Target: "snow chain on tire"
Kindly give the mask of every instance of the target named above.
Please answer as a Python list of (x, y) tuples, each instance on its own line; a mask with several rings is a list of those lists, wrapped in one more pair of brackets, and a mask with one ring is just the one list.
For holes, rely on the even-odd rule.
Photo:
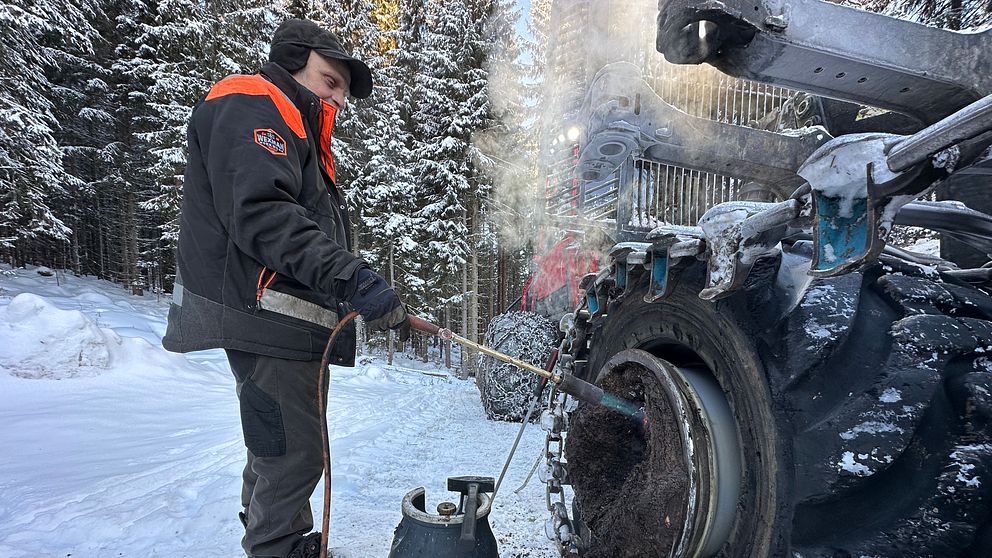
[[(545, 316), (531, 312), (512, 311), (494, 317), (487, 328), (484, 345), (534, 365), (542, 367), (548, 362), (554, 345), (557, 329), (555, 323)], [(486, 355), (482, 355), (476, 381), (480, 394), (480, 398), (488, 418), (494, 420), (520, 422), (526, 414), (529, 404), (530, 396), (539, 380), (537, 376)]]
[[(577, 402), (552, 385), (549, 396), (548, 408), (541, 415), (541, 427), (546, 433), (544, 448), (545, 461), (542, 465), (539, 474), (540, 481), (544, 484), (547, 508), (551, 515), (547, 521), (545, 531), (548, 538), (556, 543), (562, 557), (579, 556), (584, 546), (580, 525), (569, 516), (570, 502), (566, 501), (566, 493), (569, 483), (567, 471), (568, 466), (564, 456), (564, 441), (568, 426), (569, 414), (574, 411)], [(570, 321), (570, 315), (563, 319), (565, 335), (559, 350), (558, 370), (562, 374), (574, 374), (574, 357), (571, 353), (571, 348), (574, 338), (574, 321)]]

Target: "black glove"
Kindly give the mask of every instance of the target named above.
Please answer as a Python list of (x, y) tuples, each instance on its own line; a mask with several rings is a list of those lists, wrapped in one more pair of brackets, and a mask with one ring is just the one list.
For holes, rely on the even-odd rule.
[(370, 329), (374, 331), (385, 331), (389, 329), (400, 329), (400, 338), (405, 341), (409, 336), (409, 326), (407, 322), (407, 313), (397, 294), (384, 278), (369, 268), (363, 267), (356, 272), (357, 289), (349, 301), (362, 316)]

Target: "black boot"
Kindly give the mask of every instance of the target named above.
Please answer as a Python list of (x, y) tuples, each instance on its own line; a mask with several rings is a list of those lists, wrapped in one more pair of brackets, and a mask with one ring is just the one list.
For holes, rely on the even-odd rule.
[(294, 547), (287, 558), (318, 558), (321, 541), (321, 532), (313, 532), (303, 537)]

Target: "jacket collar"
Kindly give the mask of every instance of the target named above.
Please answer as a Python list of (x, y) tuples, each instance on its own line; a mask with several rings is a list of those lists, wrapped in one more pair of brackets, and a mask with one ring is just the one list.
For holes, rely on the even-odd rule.
[(320, 130), (321, 101), (317, 96), (294, 79), (291, 74), (278, 64), (268, 63), (262, 67), (260, 73), (278, 87), (293, 103), (310, 126), (311, 130)]
[(319, 151), (321, 163), (325, 172), (332, 183), (336, 183), (336, 174), (333, 153), (331, 147), (336, 110), (332, 105), (319, 99), (316, 95), (294, 79), (291, 74), (282, 67), (274, 63), (269, 63), (262, 67), (261, 74), (279, 88), (293, 103), (309, 126), (310, 134), (313, 135)]

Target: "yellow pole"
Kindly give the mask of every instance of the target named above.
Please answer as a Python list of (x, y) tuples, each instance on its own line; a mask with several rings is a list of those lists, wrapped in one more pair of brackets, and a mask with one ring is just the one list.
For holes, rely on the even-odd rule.
[(455, 334), (446, 328), (441, 328), (438, 333), (441, 338), (454, 341), (459, 344), (476, 350), (499, 360), (520, 368), (531, 372), (541, 377), (546, 378), (556, 384), (560, 384), (562, 380), (560, 376), (515, 358), (514, 358)]

